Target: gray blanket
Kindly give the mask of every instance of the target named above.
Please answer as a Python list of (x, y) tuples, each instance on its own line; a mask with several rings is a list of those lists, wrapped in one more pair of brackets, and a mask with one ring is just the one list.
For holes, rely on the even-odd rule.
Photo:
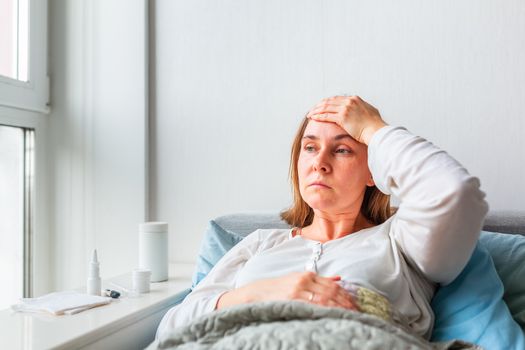
[(480, 349), (479, 347), (459, 341), (453, 341), (445, 343), (431, 343), (418, 336), (412, 334), (402, 327), (390, 323), (372, 315), (338, 308), (328, 308), (296, 301), (292, 302), (267, 302), (241, 305), (225, 309), (197, 318), (188, 325), (176, 329), (153, 342), (147, 349), (285, 349), (437, 349)]

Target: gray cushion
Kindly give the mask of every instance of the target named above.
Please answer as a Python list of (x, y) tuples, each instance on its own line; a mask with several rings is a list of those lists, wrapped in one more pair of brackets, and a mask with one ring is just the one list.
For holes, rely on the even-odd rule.
[[(258, 229), (273, 228), (289, 228), (290, 226), (280, 219), (279, 213), (273, 212), (267, 213), (244, 213), (227, 215), (216, 218), (215, 222), (225, 229), (244, 236)], [(490, 211), (487, 216), (484, 223), (483, 230), (492, 232), (515, 233), (525, 235), (525, 211)]]
[(525, 211), (492, 211), (488, 213), (485, 219), (483, 230), (492, 232), (496, 232), (511, 233), (525, 235)]
[(258, 229), (271, 229), (288, 228), (292, 227), (280, 219), (279, 213), (273, 212), (266, 213), (241, 213), (221, 216), (213, 220), (224, 229), (235, 233), (242, 236), (246, 236), (254, 231)]

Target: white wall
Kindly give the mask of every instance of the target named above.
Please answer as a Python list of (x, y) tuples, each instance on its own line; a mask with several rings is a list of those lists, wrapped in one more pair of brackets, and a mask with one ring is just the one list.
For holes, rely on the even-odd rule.
[(291, 200), (287, 177), (290, 142), (301, 118), (320, 98), (343, 92), (358, 94), (379, 108), (387, 123), (405, 126), (414, 133), (424, 136), (449, 152), (480, 178), (492, 209), (523, 209), (525, 162), (524, 118), (525, 100), (525, 2), (517, 0), (502, 2), (487, 1), (457, 1), (423, 2), (414, 0), (390, 1), (307, 0), (185, 1), (157, 0), (154, 14), (156, 44), (152, 128), (151, 208), (152, 218), (169, 221), (171, 234), (171, 260), (193, 262), (207, 221), (218, 215), (243, 211), (282, 210)]
[(92, 249), (97, 248), (100, 261), (102, 278), (112, 277), (129, 271), (138, 265), (138, 225), (146, 216), (147, 108), (147, 8), (145, 0), (80, 1), (52, 0), (50, 4), (50, 47), (51, 113), (49, 120), (49, 169), (52, 245), (54, 289), (75, 288), (85, 284), (88, 264)]

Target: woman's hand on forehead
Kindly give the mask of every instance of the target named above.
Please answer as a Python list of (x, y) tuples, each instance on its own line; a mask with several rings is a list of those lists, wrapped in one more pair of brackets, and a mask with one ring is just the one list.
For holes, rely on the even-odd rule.
[(313, 120), (324, 122), (332, 122), (338, 125), (357, 141), (368, 145), (373, 133), (387, 124), (382, 119), (378, 110), (374, 107), (363, 100), (358, 96), (335, 96), (323, 99), (308, 112), (307, 117)]

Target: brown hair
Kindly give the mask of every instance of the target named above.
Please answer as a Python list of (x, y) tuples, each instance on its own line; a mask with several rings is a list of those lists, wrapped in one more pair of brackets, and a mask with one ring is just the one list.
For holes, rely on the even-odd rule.
[[(305, 117), (302, 122), (295, 136), (292, 146), (290, 161), (289, 175), (293, 191), (293, 203), (291, 207), (281, 213), (281, 218), (289, 224), (295, 227), (305, 227), (312, 223), (314, 215), (313, 209), (305, 202), (301, 196), (299, 186), (298, 171), (297, 166), (301, 148), (301, 141), (309, 119)], [(394, 212), (390, 206), (390, 196), (383, 193), (375, 186), (366, 188), (361, 208), (361, 212), (366, 219), (377, 225), (386, 221)]]

